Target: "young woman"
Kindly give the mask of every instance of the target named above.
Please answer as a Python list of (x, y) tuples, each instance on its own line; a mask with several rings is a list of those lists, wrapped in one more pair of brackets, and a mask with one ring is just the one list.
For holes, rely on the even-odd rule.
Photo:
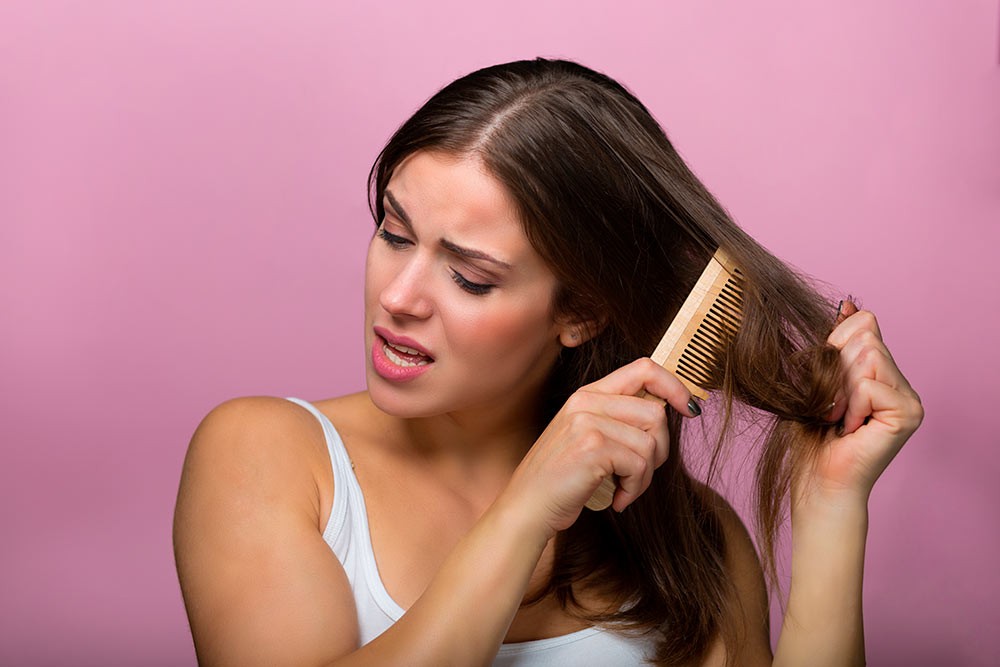
[[(667, 665), (843, 665), (864, 663), (861, 591), (869, 491), (922, 418), (921, 404), (884, 346), (875, 317), (845, 301), (839, 312), (738, 228), (682, 162), (649, 112), (617, 82), (572, 62), (535, 60), (496, 66), (470, 74), (442, 89), (395, 133), (371, 170), (372, 208), (378, 228), (368, 250), (365, 299), (367, 392), (311, 403), (295, 399), (245, 398), (226, 402), (208, 414), (194, 435), (185, 465), (175, 518), (175, 547), (180, 580), (200, 662), (212, 665), (621, 665), (651, 662)], [(758, 465), (759, 536), (768, 565), (784, 498), (790, 497), (793, 548), (791, 589), (776, 655), (769, 646), (767, 593), (758, 556), (740, 520), (722, 498), (687, 474), (679, 446), (683, 419), (698, 418), (701, 408), (677, 378), (647, 358), (715, 249), (723, 247), (745, 272), (744, 320), (715, 377), (726, 419), (734, 400), (774, 415)], [(594, 513), (583, 506), (605, 477), (617, 480), (612, 508)], [(636, 395), (643, 391), (666, 400), (666, 407)]]

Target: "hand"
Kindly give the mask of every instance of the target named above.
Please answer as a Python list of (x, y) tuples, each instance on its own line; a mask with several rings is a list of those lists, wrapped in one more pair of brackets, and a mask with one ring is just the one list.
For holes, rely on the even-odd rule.
[(540, 516), (549, 537), (573, 524), (586, 502), (605, 477), (617, 475), (619, 483), (613, 502), (614, 509), (621, 512), (648, 487), (654, 470), (668, 458), (669, 440), (665, 409), (661, 403), (636, 396), (641, 390), (663, 399), (684, 415), (695, 416), (689, 409), (690, 393), (676, 377), (648, 358), (642, 358), (575, 392), (556, 415), (519, 465), (507, 490), (512, 498), (529, 504)]
[(796, 480), (799, 493), (807, 489), (838, 492), (845, 491), (866, 502), (874, 483), (920, 424), (924, 413), (919, 397), (899, 370), (884, 343), (875, 317), (870, 311), (859, 311), (853, 303), (844, 301), (837, 325), (827, 341), (839, 350), (845, 379), (829, 417), (831, 422), (844, 421), (839, 433), (826, 443), (813, 465), (802, 471)]

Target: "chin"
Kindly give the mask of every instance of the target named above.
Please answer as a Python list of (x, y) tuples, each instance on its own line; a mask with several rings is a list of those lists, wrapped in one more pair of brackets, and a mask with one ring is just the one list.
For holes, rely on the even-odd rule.
[(443, 413), (443, 411), (432, 406), (426, 397), (426, 393), (417, 391), (411, 389), (402, 391), (395, 387), (387, 386), (387, 382), (370, 371), (366, 381), (369, 398), (378, 409), (391, 416), (399, 418), (413, 418), (428, 417)]

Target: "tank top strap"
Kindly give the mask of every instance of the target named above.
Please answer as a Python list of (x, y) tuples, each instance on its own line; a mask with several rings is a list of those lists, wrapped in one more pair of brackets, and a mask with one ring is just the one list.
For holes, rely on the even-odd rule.
[(329, 520), (323, 532), (323, 537), (343, 566), (353, 592), (358, 614), (359, 632), (363, 643), (370, 641), (401, 617), (404, 611), (389, 595), (379, 574), (372, 545), (364, 496), (343, 441), (330, 420), (313, 405), (300, 399), (286, 398), (310, 411), (322, 425), (327, 443), (334, 475), (334, 497)]
[(295, 397), (286, 397), (286, 399), (304, 408), (314, 415), (323, 429), (334, 477), (334, 500), (329, 520), (324, 531), (324, 537), (340, 556), (346, 550), (349, 537), (349, 526), (346, 532), (345, 527), (352, 509), (356, 511), (363, 508), (361, 490), (353, 471), (353, 465), (342, 439), (330, 420), (325, 415), (309, 402)]

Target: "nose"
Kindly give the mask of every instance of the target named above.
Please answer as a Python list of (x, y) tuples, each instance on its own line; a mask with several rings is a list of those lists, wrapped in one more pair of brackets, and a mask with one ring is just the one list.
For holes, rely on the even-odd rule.
[(386, 312), (397, 318), (424, 319), (430, 316), (433, 311), (432, 303), (428, 293), (429, 276), (424, 263), (417, 258), (400, 267), (399, 272), (385, 285), (379, 296), (379, 303)]

